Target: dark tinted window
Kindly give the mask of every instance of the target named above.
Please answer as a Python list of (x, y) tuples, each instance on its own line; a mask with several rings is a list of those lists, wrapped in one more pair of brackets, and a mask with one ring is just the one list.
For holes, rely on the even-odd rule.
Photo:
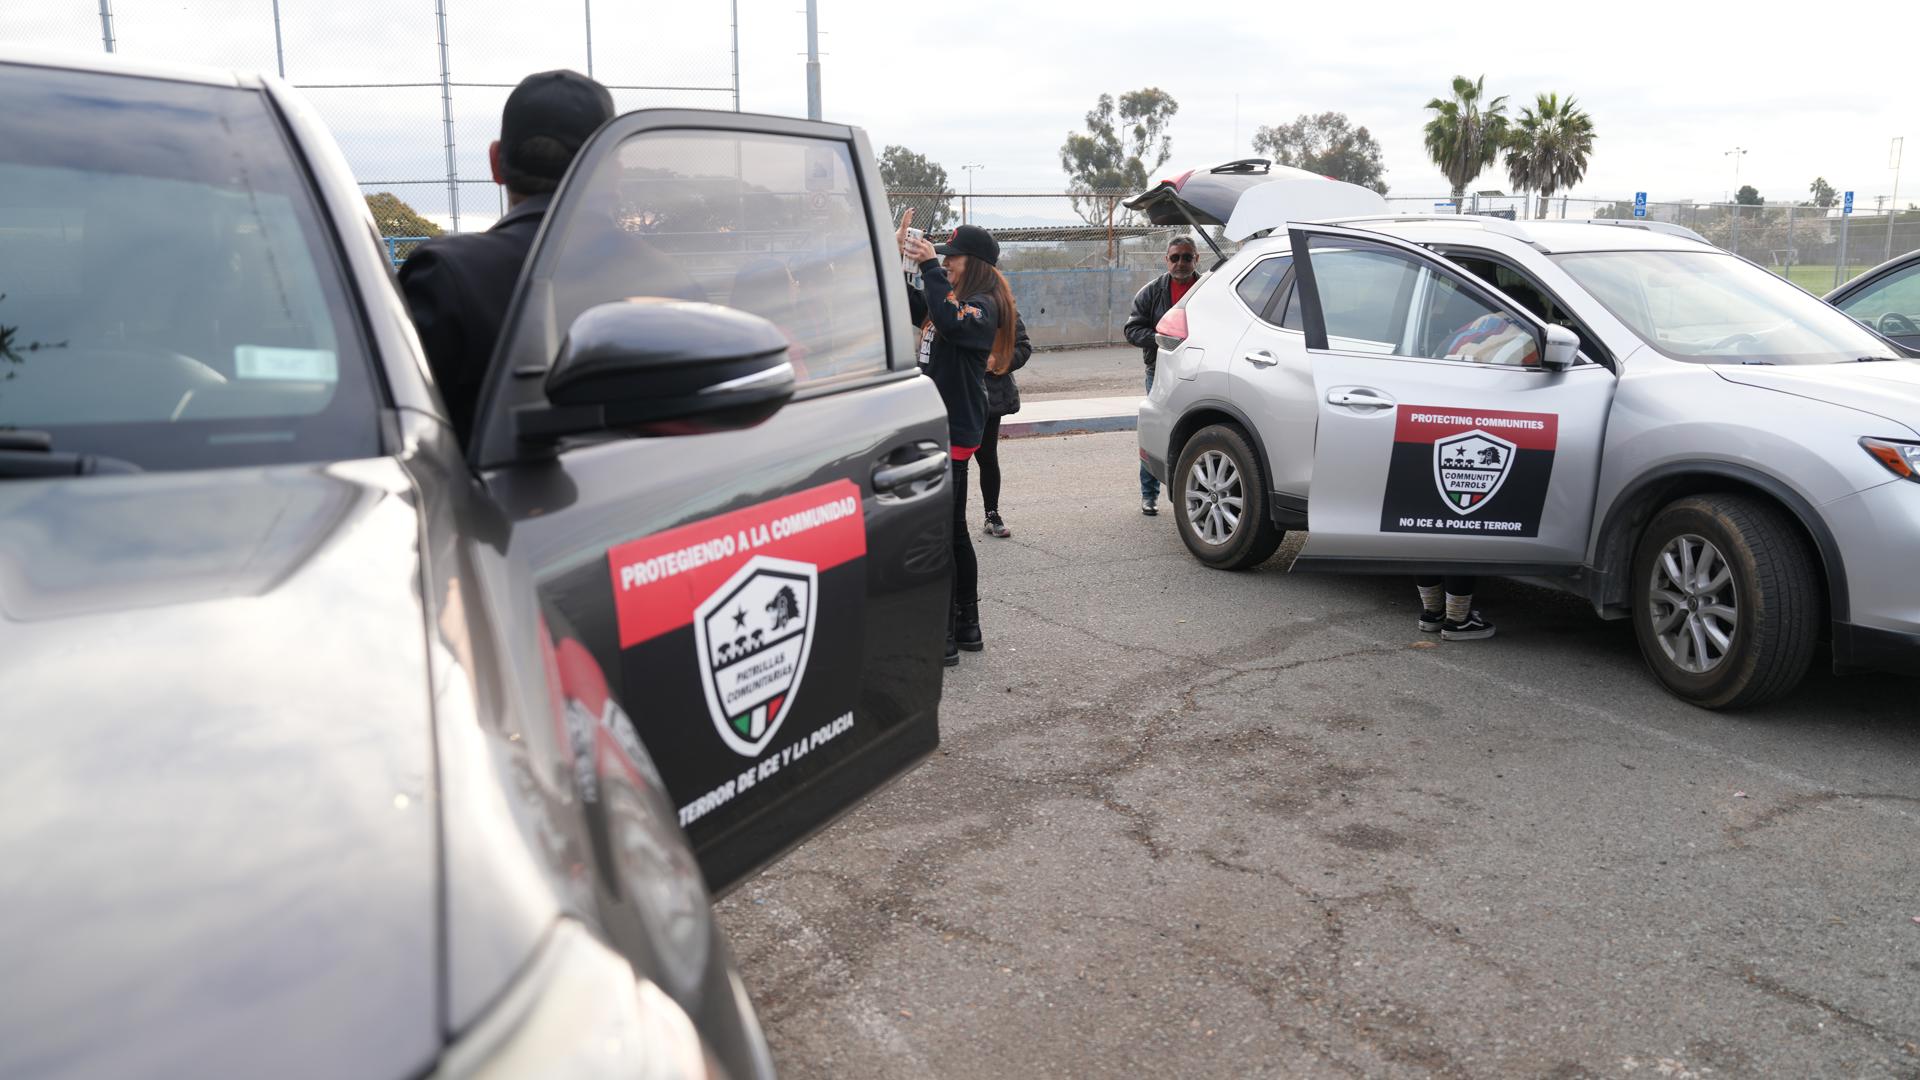
[(1236, 291), (1249, 309), (1258, 316), (1264, 316), (1273, 297), (1284, 281), (1291, 264), (1291, 257), (1281, 256), (1263, 260), (1255, 265), (1236, 285)]
[(704, 301), (752, 312), (774, 323), (789, 340), (789, 356), (803, 384), (869, 376), (886, 370), (888, 359), (871, 225), (849, 149), (842, 143), (772, 134), (701, 130), (669, 130), (636, 134), (570, 197), (579, 209), (550, 230), (546, 243), (558, 253), (552, 267), (554, 326), (562, 328), (591, 306), (630, 297), (666, 297)]
[(148, 469), (179, 469), (365, 457), (379, 453), (376, 399), (360, 338), (327, 237), (283, 134), (259, 91), (0, 64), (0, 250), (0, 426), (48, 431), (56, 450), (115, 456)]

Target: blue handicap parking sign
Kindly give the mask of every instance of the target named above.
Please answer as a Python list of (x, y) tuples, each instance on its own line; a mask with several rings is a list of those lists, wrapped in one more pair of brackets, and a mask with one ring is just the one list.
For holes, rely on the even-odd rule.
[(1647, 214), (1647, 193), (1643, 191), (1641, 192), (1636, 192), (1634, 200), (1634, 216), (1637, 218), (1644, 218)]
[(1848, 191), (1844, 193), (1843, 214), (1849, 215), (1852, 213), (1854, 202), (1854, 191)]

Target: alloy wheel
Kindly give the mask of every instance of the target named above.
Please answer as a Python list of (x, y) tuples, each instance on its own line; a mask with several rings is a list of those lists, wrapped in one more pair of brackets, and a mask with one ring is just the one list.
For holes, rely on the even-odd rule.
[(1696, 534), (1684, 534), (1671, 539), (1654, 562), (1651, 576), (1649, 613), (1655, 638), (1668, 659), (1683, 671), (1697, 675), (1713, 671), (1727, 659), (1739, 624), (1739, 605), (1731, 565), (1711, 542)]
[(1196, 535), (1206, 544), (1216, 546), (1228, 544), (1238, 529), (1244, 505), (1241, 471), (1226, 453), (1210, 449), (1195, 460), (1190, 470), (1185, 496), (1186, 516)]

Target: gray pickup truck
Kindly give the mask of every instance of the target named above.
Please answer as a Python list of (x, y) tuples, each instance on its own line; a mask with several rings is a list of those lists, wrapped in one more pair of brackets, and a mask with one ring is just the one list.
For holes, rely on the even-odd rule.
[(864, 133), (844, 126), (726, 113), (654, 110), (616, 117), (584, 147), (554, 200), (506, 316), (469, 446), (455, 439), (355, 179), (312, 109), (271, 78), (0, 52), (0, 459), (0, 792), (0, 971), (0, 1076), (768, 1076), (773, 1065), (709, 902), (933, 750), (950, 571), (946, 427), (938, 393), (916, 373), (881, 183)]

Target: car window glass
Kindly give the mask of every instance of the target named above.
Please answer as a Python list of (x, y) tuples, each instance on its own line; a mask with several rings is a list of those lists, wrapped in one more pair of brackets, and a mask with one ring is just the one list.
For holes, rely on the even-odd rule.
[(1313, 237), (1310, 243), (1311, 259), (1330, 349), (1522, 366), (1539, 364), (1537, 340), (1531, 328), (1519, 318), (1490, 306), (1461, 282), (1400, 251), (1341, 238)]
[(1915, 263), (1902, 271), (1888, 276), (1848, 298), (1839, 305), (1841, 309), (1863, 323), (1891, 336), (1920, 334), (1920, 263)]
[(1574, 280), (1646, 343), (1674, 360), (1707, 363), (1826, 364), (1888, 354), (1888, 346), (1846, 315), (1773, 274), (1727, 253), (1702, 249), (1683, 251), (1642, 250), (1563, 254), (1553, 257)]
[(1282, 315), (1279, 323), (1283, 328), (1296, 331), (1304, 331), (1304, 320), (1301, 307), (1300, 290), (1296, 279), (1290, 278), (1286, 286), (1287, 293), (1282, 310)]
[(1311, 246), (1312, 267), (1330, 347), (1336, 350), (1393, 354), (1401, 351), (1413, 289), (1422, 269), (1417, 264), (1393, 250), (1341, 239), (1314, 236)]
[(748, 311), (771, 321), (788, 338), (790, 358), (803, 384), (873, 374), (886, 368), (887, 358), (871, 227), (846, 144), (764, 133), (672, 130), (636, 134), (620, 145), (612, 162), (593, 176), (560, 235), (544, 242), (559, 247), (552, 274), (555, 327), (564, 328), (590, 306), (632, 297), (662, 297), (703, 301)]
[(1275, 293), (1282, 284), (1291, 265), (1291, 257), (1281, 256), (1263, 260), (1255, 265), (1236, 286), (1236, 291), (1248, 308), (1257, 315), (1264, 314)]
[(345, 459), (378, 454), (378, 399), (339, 267), (310, 191), (262, 94), (236, 88), (0, 65), (0, 210), (0, 425), (48, 432), (55, 450), (116, 457), (149, 470)]
[(1490, 305), (1449, 275), (1429, 271), (1428, 286), (1419, 312), (1413, 354), (1423, 357), (1515, 366), (1538, 366), (1540, 357), (1533, 329), (1515, 317)]

